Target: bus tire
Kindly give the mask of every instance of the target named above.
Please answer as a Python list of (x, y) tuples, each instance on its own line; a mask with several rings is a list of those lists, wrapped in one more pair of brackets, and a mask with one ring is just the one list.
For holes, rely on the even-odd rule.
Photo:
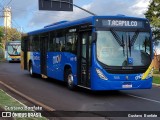
[(65, 81), (67, 82), (67, 86), (70, 90), (74, 90), (75, 88), (73, 75), (71, 69), (66, 69), (65, 72)]
[(32, 62), (30, 62), (29, 67), (29, 72), (31, 76), (31, 77), (35, 77), (35, 74), (33, 72), (33, 67)]

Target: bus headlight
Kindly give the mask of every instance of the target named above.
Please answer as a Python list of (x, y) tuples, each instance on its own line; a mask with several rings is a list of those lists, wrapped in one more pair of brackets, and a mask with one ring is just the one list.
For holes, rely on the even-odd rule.
[(108, 80), (108, 79), (102, 72), (102, 71), (96, 68), (96, 71), (99, 77), (104, 80)]

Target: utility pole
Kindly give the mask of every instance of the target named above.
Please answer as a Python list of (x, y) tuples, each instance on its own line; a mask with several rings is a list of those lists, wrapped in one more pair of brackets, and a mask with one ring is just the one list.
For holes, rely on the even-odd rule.
[(11, 8), (9, 7), (4, 7), (3, 12), (2, 10), (3, 14), (4, 15), (0, 16), (0, 18), (4, 18), (4, 29), (5, 39), (2, 40), (4, 41), (0, 44), (3, 46), (4, 56), (5, 54), (5, 48), (8, 37), (7, 39), (7, 31), (8, 33), (7, 29), (10, 28), (11, 28)]
[(12, 20), (11, 15), (11, 7), (5, 7), (4, 10), (4, 24), (5, 28), (11, 28), (11, 18)]
[(3, 12), (4, 16), (4, 22), (5, 34), (4, 47), (5, 48), (6, 43), (8, 40), (7, 41), (8, 37), (7, 39), (8, 28), (11, 28), (11, 18), (12, 20), (11, 15), (11, 7), (5, 7), (4, 10), (4, 14)]

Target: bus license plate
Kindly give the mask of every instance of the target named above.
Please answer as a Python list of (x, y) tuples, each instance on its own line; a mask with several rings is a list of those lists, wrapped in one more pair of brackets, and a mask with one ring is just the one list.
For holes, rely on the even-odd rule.
[(122, 86), (122, 88), (132, 88), (132, 83), (124, 83)]

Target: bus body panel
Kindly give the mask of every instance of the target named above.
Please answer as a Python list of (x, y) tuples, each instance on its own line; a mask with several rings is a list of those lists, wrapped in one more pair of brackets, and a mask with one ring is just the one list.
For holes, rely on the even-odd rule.
[(31, 60), (32, 56), (32, 52), (27, 52), (27, 70), (29, 70), (29, 65), (31, 61), (32, 63), (32, 58)]
[(9, 55), (7, 54), (6, 60), (10, 62), (14, 61), (17, 62), (15, 61), (20, 61), (21, 59), (21, 57), (19, 56), (15, 56)]
[(101, 79), (97, 77), (98, 78), (94, 77), (96, 78), (92, 81), (92, 88), (90, 89), (95, 90), (125, 90), (140, 89), (148, 89), (152, 88), (152, 78), (150, 78), (146, 80), (130, 81), (124, 80), (126, 79), (122, 80), (121, 78), (121, 81), (112, 80), (112, 81), (110, 80), (106, 81)]
[(25, 70), (24, 69), (24, 51), (21, 50), (21, 65), (20, 63), (21, 69)]
[(50, 52), (48, 53), (47, 54), (47, 75), (52, 78), (59, 80), (63, 80), (62, 76), (63, 70), (61, 60), (61, 55), (62, 57), (61, 53), (53, 52), (55, 53)]
[[(141, 89), (151, 89), (152, 87), (152, 80), (153, 82), (152, 73), (153, 71), (147, 75), (148, 77), (146, 79), (142, 80), (142, 77), (144, 73), (132, 74), (111, 74), (106, 71), (101, 65), (97, 63), (97, 58), (96, 60), (95, 54), (93, 54), (92, 59), (92, 65), (93, 63), (91, 74), (92, 72), (91, 77), (92, 81), (91, 88), (93, 90), (124, 90)], [(101, 79), (98, 75), (96, 71), (96, 69), (98, 69), (106, 76), (107, 80)], [(94, 48), (96, 47), (94, 43), (93, 45), (93, 50), (97, 50)], [(95, 51), (91, 51), (94, 53), (95, 53)], [(149, 68), (146, 70), (147, 71)]]
[(33, 67), (32, 65), (33, 68), (33, 72), (39, 74), (41, 73), (40, 66), (40, 53), (38, 52), (31, 52), (30, 57), (30, 58), (32, 62)]
[[(64, 72), (65, 66), (70, 66), (71, 69), (73, 74), (76, 75), (76, 64), (77, 64), (76, 60), (76, 56), (73, 54), (72, 54), (65, 52), (64, 53), (60, 52), (48, 52), (47, 57), (47, 72), (49, 77), (59, 80), (64, 81)], [(75, 75), (74, 77), (76, 77)]]
[[(89, 73), (88, 73), (91, 86), (90, 87), (91, 90), (122, 90), (143, 89), (150, 89), (152, 86), (152, 78), (150, 73), (149, 73), (147, 78), (143, 80), (142, 81), (142, 77), (144, 73), (137, 73), (121, 74), (123, 73), (114, 74), (109, 72), (103, 67), (99, 64), (96, 53), (96, 44), (94, 40), (91, 44), (91, 66), (86, 66), (89, 67)], [(51, 51), (47, 51), (46, 57), (46, 61), (47, 75), (48, 77), (56, 79), (64, 82), (65, 66), (69, 67), (72, 71), (75, 85), (79, 85), (80, 81), (79, 77), (77, 76), (84, 73), (78, 73), (78, 60), (79, 62), (77, 55), (74, 54), (66, 51), (62, 52), (63, 51), (57, 52)], [(96, 32), (98, 28), (96, 28), (96, 22), (100, 19), (105, 19), (132, 20), (143, 21), (147, 21), (146, 19), (142, 18), (127, 17), (121, 16), (94, 16), (83, 19), (77, 20), (72, 22), (68, 22), (56, 25), (50, 26), (50, 27), (35, 31), (28, 33), (29, 36), (39, 35), (39, 36), (44, 33), (48, 33), (53, 31), (57, 31), (69, 29), (70, 27), (79, 26), (80, 26), (87, 23), (87, 24), (91, 24), (92, 28), (92, 32)], [(41, 74), (41, 62), (40, 57), (41, 53), (39, 52), (28, 52), (28, 69), (29, 67), (29, 61), (33, 61), (33, 72), (36, 73)], [(100, 78), (99, 74), (100, 76), (101, 74), (104, 79)], [(151, 53), (153, 49), (151, 46)], [(78, 33), (78, 34), (82, 31), (79, 31)], [(147, 30), (150, 27), (148, 26)], [(83, 52), (81, 51), (76, 51), (79, 52)], [(147, 31), (150, 32), (151, 35), (151, 31)], [(107, 29), (109, 28), (104, 28)]]

